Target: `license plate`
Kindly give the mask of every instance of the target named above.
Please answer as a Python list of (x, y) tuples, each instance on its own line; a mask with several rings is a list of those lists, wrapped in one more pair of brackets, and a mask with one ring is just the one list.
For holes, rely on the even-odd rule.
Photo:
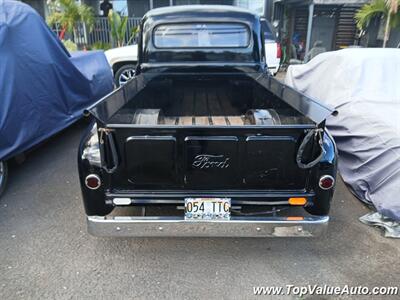
[(231, 199), (227, 198), (185, 198), (185, 220), (230, 220)]

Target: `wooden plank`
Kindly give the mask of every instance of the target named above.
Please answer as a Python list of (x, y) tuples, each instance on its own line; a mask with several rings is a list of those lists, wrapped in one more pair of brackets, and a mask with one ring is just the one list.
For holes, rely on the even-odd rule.
[(180, 112), (181, 110), (181, 116), (193, 115), (194, 109), (194, 94), (193, 90), (189, 89), (190, 88), (185, 88), (183, 98), (182, 106)]
[(208, 116), (197, 116), (199, 117), (194, 117), (195, 123), (195, 125), (207, 126), (210, 125), (208, 118)]
[(244, 125), (243, 119), (239, 116), (227, 116), (227, 117), (229, 121), (230, 125), (235, 126), (239, 126)]
[(221, 116), (212, 116), (212, 121), (214, 126), (226, 126), (227, 124), (225, 120), (225, 117)]
[(166, 107), (164, 111), (165, 115), (176, 116), (182, 115), (181, 111), (183, 106), (184, 91), (185, 90), (181, 89), (176, 88), (178, 89), (173, 89), (172, 97), (168, 100), (170, 101), (168, 106)]
[(217, 96), (220, 107), (221, 106), (223, 113), (223, 115), (233, 115), (237, 113), (237, 111), (232, 105), (230, 102), (230, 100), (226, 93), (228, 92), (219, 88), (217, 91)]
[(207, 99), (209, 112), (209, 114), (212, 116), (218, 116), (223, 115), (223, 112), (219, 103), (215, 90), (209, 92)]
[(208, 115), (209, 113), (207, 107), (207, 96), (204, 90), (205, 89), (195, 89), (194, 96), (194, 114), (197, 116), (201, 116)]
[(191, 117), (183, 116), (185, 117), (179, 117), (179, 125), (187, 126), (192, 125), (193, 125), (193, 117), (189, 116)]

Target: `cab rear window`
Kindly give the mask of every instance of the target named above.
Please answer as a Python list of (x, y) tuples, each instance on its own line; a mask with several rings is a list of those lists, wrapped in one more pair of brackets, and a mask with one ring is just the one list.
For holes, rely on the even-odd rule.
[(186, 23), (184, 24), (164, 24), (156, 27), (153, 32), (153, 36), (154, 46), (157, 48), (243, 48), (249, 46), (250, 38), (249, 28), (246, 25), (238, 23)]

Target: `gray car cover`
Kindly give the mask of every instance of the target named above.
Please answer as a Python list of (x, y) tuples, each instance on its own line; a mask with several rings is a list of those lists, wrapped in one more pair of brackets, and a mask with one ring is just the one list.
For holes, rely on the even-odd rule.
[(303, 65), (290, 66), (285, 79), (286, 84), (297, 89), (327, 105), (336, 108), (338, 115), (329, 117), (327, 121), (328, 129), (335, 139), (339, 152), (339, 170), (344, 180), (358, 198), (369, 204), (373, 204), (383, 216), (391, 218), (396, 221), (400, 221), (400, 49), (368, 49), (354, 48), (320, 54), (308, 63)]

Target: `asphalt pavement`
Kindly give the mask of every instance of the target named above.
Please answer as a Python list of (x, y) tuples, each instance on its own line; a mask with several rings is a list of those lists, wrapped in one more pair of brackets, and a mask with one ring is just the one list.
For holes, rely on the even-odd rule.
[[(23, 164), (11, 164), (8, 189), (0, 201), (0, 299), (254, 299), (253, 286), (319, 285), (340, 286), (400, 286), (400, 241), (384, 238), (380, 230), (360, 223), (357, 219), (370, 210), (351, 195), (343, 183), (339, 182), (334, 198), (329, 229), (325, 236), (313, 239), (293, 238), (258, 239), (254, 238), (158, 238), (140, 239), (91, 237), (87, 232), (77, 173), (77, 147), (83, 131), (87, 124), (79, 122), (31, 152)], [(328, 299), (333, 297), (305, 296), (301, 299)], [(295, 296), (280, 296), (273, 299), (299, 298)], [(353, 295), (344, 298), (358, 298)]]

